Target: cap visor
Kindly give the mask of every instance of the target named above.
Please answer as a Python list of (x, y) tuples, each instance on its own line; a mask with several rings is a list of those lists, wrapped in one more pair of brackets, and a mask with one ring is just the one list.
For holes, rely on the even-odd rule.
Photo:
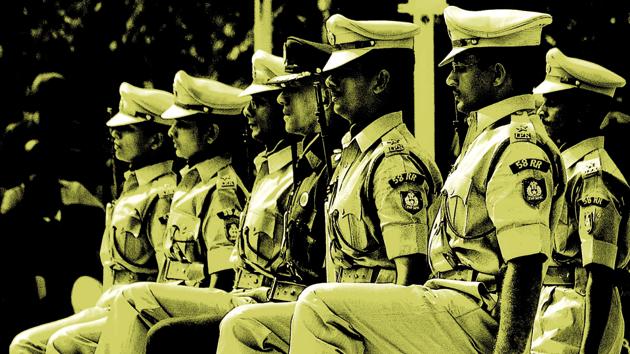
[(453, 48), (448, 54), (438, 65), (438, 67), (441, 67), (452, 62), (455, 56), (459, 54), (468, 49), (470, 49), (467, 47), (456, 47), (458, 48)]
[(575, 88), (575, 86), (557, 82), (547, 81), (546, 80), (533, 89), (533, 93), (536, 94), (544, 94), (554, 92), (571, 89)]
[(165, 119), (175, 119), (189, 116), (194, 115), (199, 113), (203, 113), (203, 112), (196, 110), (194, 110), (186, 109), (177, 105), (173, 104), (166, 111), (162, 113), (161, 117)]
[(332, 53), (329, 59), (323, 69), (324, 72), (330, 71), (340, 67), (364, 55), (373, 49), (369, 48), (367, 49), (354, 49), (335, 51)]
[(251, 95), (259, 93), (277, 90), (281, 89), (280, 88), (280, 87), (269, 85), (256, 84), (252, 84), (246, 88), (243, 92), (238, 95), (240, 96), (244, 96)]
[(146, 121), (145, 119), (131, 116), (121, 112), (119, 112), (116, 114), (110, 119), (106, 122), (106, 126), (111, 127), (125, 126), (126, 125), (134, 124)]
[(303, 72), (301, 73), (296, 73), (284, 75), (277, 76), (269, 80), (269, 83), (277, 85), (285, 84), (289, 82), (291, 82), (308, 77), (312, 75), (310, 72)]

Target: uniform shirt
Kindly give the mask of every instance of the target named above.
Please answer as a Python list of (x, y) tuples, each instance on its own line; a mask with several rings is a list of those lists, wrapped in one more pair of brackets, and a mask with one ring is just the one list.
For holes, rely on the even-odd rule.
[(338, 267), (349, 269), (359, 267), (377, 267), (395, 270), (394, 258), (416, 254), (425, 254), (429, 227), (432, 217), (428, 209), (434, 198), (433, 191), (441, 189), (442, 181), (437, 167), (417, 145), (414, 138), (403, 123), (401, 112), (393, 112), (383, 116), (372, 122), (354, 136), (349, 132), (342, 138), (342, 154), (333, 158), (339, 162), (331, 179), (326, 216), (332, 261)]
[(231, 165), (231, 159), (223, 156), (216, 156), (198, 163), (191, 167), (186, 167), (181, 171), (182, 179), (176, 188), (170, 210), (164, 244), (164, 249), (167, 260), (166, 265), (159, 277), (158, 281), (172, 281), (192, 286), (204, 286), (208, 284), (210, 274), (232, 268), (229, 258), (238, 232), (238, 219), (248, 194), (246, 189)]
[(304, 151), (298, 159), (294, 175), (295, 181), (291, 196), (286, 218), (287, 222), (282, 252), (282, 263), (279, 268), (281, 273), (303, 284), (308, 285), (320, 282), (325, 282), (324, 261), (325, 253), (325, 242), (324, 201), (326, 196), (327, 180), (328, 176), (323, 154), (324, 153), (320, 134), (309, 136), (304, 139)]
[[(444, 184), (440, 208), (432, 229), (429, 247), (431, 267), (438, 278), (449, 278), (447, 272), (455, 268), (473, 269), (477, 272), (496, 276), (507, 261), (518, 257), (537, 254), (550, 255), (551, 233), (557, 222), (561, 206), (561, 196), (564, 190), (564, 176), (559, 152), (546, 133), (538, 116), (527, 114), (534, 109), (532, 95), (523, 95), (509, 98), (472, 113), (469, 119), (469, 128), (462, 151)], [(479, 284), (474, 282), (446, 282), (437, 279), (427, 282), (462, 290), (477, 289)], [(470, 290), (472, 295), (478, 296), (475, 290)]]
[(568, 180), (565, 202), (558, 227), (554, 234), (553, 265), (568, 264), (583, 266), (595, 263), (605, 266), (613, 270), (623, 268), (628, 264), (630, 241), (626, 234), (626, 225), (622, 224), (625, 207), (622, 196), (628, 195), (629, 189), (627, 182), (604, 148), (604, 138), (599, 136), (584, 140), (566, 150), (562, 154), (567, 172)]
[(241, 226), (241, 232), (237, 249), (239, 256), (239, 268), (246, 264), (250, 271), (256, 271), (269, 274), (274, 272), (272, 265), (279, 257), (284, 228), (284, 214), (287, 208), (288, 199), (293, 180), (292, 156), (291, 147), (286, 145), (286, 141), (281, 141), (273, 150), (259, 154), (254, 161), (257, 171), (257, 175)]
[(106, 288), (111, 285), (110, 281), (116, 284), (124, 279), (111, 278), (111, 271), (127, 270), (145, 276), (140, 280), (147, 280), (146, 276), (151, 276), (154, 280), (163, 261), (163, 254), (162, 250), (164, 233), (171, 201), (176, 183), (176, 176), (172, 169), (172, 161), (164, 161), (125, 173), (125, 180), (123, 191), (117, 200), (107, 206), (106, 226), (102, 241), (100, 255), (104, 270), (104, 279)]

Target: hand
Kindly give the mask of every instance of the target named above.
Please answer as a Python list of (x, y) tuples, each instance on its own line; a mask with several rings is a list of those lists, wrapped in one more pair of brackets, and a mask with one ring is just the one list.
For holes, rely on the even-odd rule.
[(248, 297), (253, 299), (257, 302), (267, 302), (269, 291), (272, 290), (268, 287), (261, 287), (257, 288), (242, 290), (235, 290), (232, 292), (235, 296), (240, 297)]

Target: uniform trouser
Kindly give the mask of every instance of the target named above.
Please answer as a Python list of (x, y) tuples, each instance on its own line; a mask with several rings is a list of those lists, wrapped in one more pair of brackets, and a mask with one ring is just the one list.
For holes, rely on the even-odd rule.
[(178, 318), (169, 318), (160, 321), (149, 330), (147, 334), (146, 354), (160, 354), (183, 353), (191, 354), (198, 353), (212, 353), (216, 352), (216, 346), (219, 335), (219, 324), (223, 317), (215, 314), (200, 314), (202, 315), (189, 316)]
[(152, 326), (161, 320), (169, 318), (187, 316), (198, 314), (214, 314), (222, 317), (233, 308), (238, 301), (233, 295), (219, 289), (197, 288), (168, 284), (154, 283), (137, 283), (126, 288), (115, 298), (96, 352), (101, 353), (122, 354), (126, 353), (135, 354), (145, 353), (147, 333)]
[(243, 353), (253, 353), (266, 351), (287, 353), (290, 345), (290, 353), (439, 353), (443, 352), (460, 353), (491, 352), (494, 346), (498, 323), (492, 316), (482, 309), (475, 298), (451, 289), (434, 290), (423, 286), (400, 286), (385, 284), (331, 284), (315, 284), (304, 291), (296, 304), (268, 304), (243, 306), (231, 312), (222, 322), (218, 353), (238, 352)]
[(232, 310), (220, 323), (220, 335), (217, 347), (217, 353), (227, 354), (236, 353), (288, 353), (289, 349), (291, 320), (297, 302), (289, 302), (285, 303), (268, 303), (244, 305)]
[[(566, 354), (579, 352), (584, 333), (586, 313), (586, 297), (572, 288), (557, 286), (543, 286), (535, 320), (532, 338), (532, 353), (561, 353)], [(624, 335), (624, 321), (621, 311), (620, 299), (618, 289), (614, 287), (608, 319), (607, 326), (600, 344), (599, 353), (619, 353), (621, 349)]]
[(96, 306), (81, 311), (69, 317), (35, 327), (22, 332), (15, 337), (9, 349), (10, 354), (43, 353), (92, 353), (96, 348), (96, 343), (100, 334), (100, 327), (103, 325), (108, 312), (108, 307), (102, 307)]

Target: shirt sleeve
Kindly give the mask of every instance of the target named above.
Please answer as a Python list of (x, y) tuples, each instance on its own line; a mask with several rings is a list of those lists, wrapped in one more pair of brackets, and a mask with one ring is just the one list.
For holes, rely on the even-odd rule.
[(617, 209), (613, 194), (603, 182), (600, 174), (584, 179), (576, 200), (576, 215), (578, 215), (578, 228), (581, 244), (582, 260), (583, 266), (595, 263), (602, 265), (614, 270), (618, 249), (617, 245), (621, 219), (621, 215)]
[(203, 236), (207, 251), (207, 257), (208, 273), (210, 274), (233, 268), (233, 264), (230, 259), (234, 246), (234, 241), (238, 235), (239, 217), (242, 207), (236, 192), (236, 188), (217, 188), (212, 195), (208, 211), (205, 216), (203, 231)]
[(538, 146), (529, 142), (517, 142), (509, 144), (499, 159), (487, 182), (486, 201), (489, 216), (495, 226), (497, 238), (502, 257), (506, 262), (517, 257), (539, 254), (549, 257), (551, 250), (551, 231), (552, 209), (554, 205), (552, 198), (556, 181), (553, 180), (552, 165), (546, 153)]
[(410, 156), (406, 154), (400, 154), (389, 156), (385, 156), (375, 171), (373, 182), (373, 196), (388, 259), (414, 254), (427, 254), (428, 233), (430, 229), (427, 210), (428, 206), (428, 186), (425, 175), (412, 161)]

